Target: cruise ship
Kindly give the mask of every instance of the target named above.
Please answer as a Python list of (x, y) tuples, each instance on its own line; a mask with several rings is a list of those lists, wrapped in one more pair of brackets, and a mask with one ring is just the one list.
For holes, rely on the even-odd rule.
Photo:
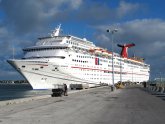
[(72, 84), (77, 84), (86, 85), (89, 87), (94, 87), (102, 84), (113, 85), (119, 81), (124, 82), (126, 81), (137, 82), (149, 81), (150, 69), (150, 65), (145, 63), (143, 58), (135, 57), (128, 57), (127, 49), (135, 45), (136, 44), (131, 44), (117, 45), (122, 48), (121, 54), (109, 51), (107, 49), (96, 46), (93, 42), (89, 41), (85, 38), (80, 38), (75, 36), (69, 35), (61, 35), (60, 32), (61, 25), (59, 25), (53, 31), (50, 36), (46, 37), (38, 38), (38, 40), (34, 46), (28, 47), (23, 49), (24, 57), (20, 59), (14, 59), (6, 60), (29, 82), (34, 89), (54, 89), (58, 85), (66, 84), (69, 86)]

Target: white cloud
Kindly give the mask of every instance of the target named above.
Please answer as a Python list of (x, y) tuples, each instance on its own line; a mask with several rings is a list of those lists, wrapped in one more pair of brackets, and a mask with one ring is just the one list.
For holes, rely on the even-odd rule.
[(68, 12), (74, 11), (80, 7), (82, 3), (82, 0), (75, 0), (77, 1), (71, 0), (28, 0), (24, 1), (20, 0), (13, 0), (15, 1), (9, 0), (2, 0), (2, 3), (1, 7), (7, 18), (6, 19), (6, 25), (10, 25), (12, 29), (13, 27), (16, 29), (15, 32), (19, 32), (25, 33), (30, 32), (36, 30), (36, 31), (43, 30), (44, 30), (44, 27), (50, 25), (50, 23), (61, 20), (65, 19), (66, 17), (70, 18), (68, 17), (70, 16), (66, 16), (70, 13)]
[(100, 39), (98, 40), (108, 42), (109, 41), (109, 37), (105, 36), (107, 35), (101, 34), (99, 35), (97, 35), (97, 39)]
[(81, 6), (82, 2), (82, 0), (71, 0), (70, 2), (71, 6), (73, 9), (77, 9)]
[(46, 17), (46, 18), (50, 18), (50, 17), (55, 15), (62, 11), (69, 10), (74, 10), (79, 8), (80, 5), (81, 7), (82, 1), (83, 0), (75, 0), (77, 1), (73, 0), (48, 0), (50, 1), (46, 0), (42, 0), (44, 1), (40, 1), (40, 5), (42, 9), (40, 13)]
[(7, 28), (3, 27), (0, 27), (0, 38), (6, 37), (8, 35), (8, 31)]
[(140, 8), (140, 4), (136, 4), (130, 3), (123, 1), (121, 1), (118, 8), (117, 7), (117, 12), (116, 12), (118, 17), (122, 17), (135, 11), (138, 10), (139, 6)]
[[(118, 31), (115, 35), (116, 42), (121, 43), (125, 43), (134, 42), (136, 45), (136, 47), (134, 48), (139, 54), (147, 57), (148, 56), (150, 57), (158, 55), (162, 55), (164, 50), (165, 44), (165, 22), (164, 20), (156, 19), (143, 19), (141, 20), (136, 20), (130, 21), (123, 23), (120, 24), (118, 28), (120, 29)], [(106, 33), (105, 34), (105, 29), (109, 26), (103, 25), (105, 26), (100, 26), (95, 29), (99, 29), (99, 34), (101, 29), (103, 34), (100, 35), (106, 35), (103, 37), (109, 36), (109, 41), (110, 39), (110, 35)], [(101, 44), (103, 42), (108, 42), (107, 41), (107, 39), (104, 41), (104, 38), (103, 41), (99, 43)], [(109, 44), (111, 44), (110, 41)]]

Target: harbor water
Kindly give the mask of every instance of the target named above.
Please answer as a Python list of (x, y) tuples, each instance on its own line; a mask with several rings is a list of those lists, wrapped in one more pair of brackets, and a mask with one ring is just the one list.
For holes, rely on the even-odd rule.
[(49, 90), (33, 90), (31, 86), (28, 84), (0, 84), (0, 101), (2, 101), (16, 99), (30, 97), (36, 96), (45, 95), (51, 94), (51, 91)]

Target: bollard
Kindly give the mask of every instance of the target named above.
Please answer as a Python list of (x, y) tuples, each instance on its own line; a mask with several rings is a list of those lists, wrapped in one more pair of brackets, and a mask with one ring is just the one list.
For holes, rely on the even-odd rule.
[(153, 90), (151, 91), (156, 91), (156, 86), (153, 86)]
[(149, 91), (152, 91), (152, 86), (150, 84), (149, 89)]
[(115, 90), (115, 87), (111, 85), (110, 88), (112, 92)]
[(157, 88), (157, 92), (160, 92), (161, 91), (161, 87), (159, 85)]
[(113, 91), (113, 86), (109, 87), (111, 88), (111, 91)]
[(162, 86), (161, 93), (164, 93), (165, 92), (165, 88), (163, 87)]
[(143, 85), (145, 89), (146, 87), (146, 82), (143, 82)]

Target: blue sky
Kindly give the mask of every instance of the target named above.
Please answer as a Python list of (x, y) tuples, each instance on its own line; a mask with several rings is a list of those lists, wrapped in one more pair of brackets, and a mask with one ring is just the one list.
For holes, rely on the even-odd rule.
[[(129, 52), (130, 57), (134, 53), (138, 56), (144, 57), (147, 63), (151, 65), (151, 75), (152, 79), (156, 77), (160, 77), (160, 73), (165, 78), (165, 63), (164, 65), (165, 57), (165, 13), (164, 15), (165, 9), (165, 0), (0, 0), (0, 80), (5, 79), (5, 80), (12, 79), (22, 79), (22, 76), (15, 71), (5, 60), (12, 58), (12, 50), (14, 46), (15, 52), (15, 58), (21, 58), (23, 55), (22, 48), (34, 45), (38, 37), (43, 36), (47, 36), (50, 31), (55, 28), (58, 24), (62, 23), (63, 34), (69, 34), (74, 35), (82, 38), (84, 37), (98, 45), (111, 50), (111, 38), (110, 34), (106, 33), (106, 29), (114, 27), (119, 29), (115, 36), (115, 45), (118, 43), (135, 43), (136, 47), (130, 49)], [(114, 51), (118, 52), (121, 50), (116, 46)]]

